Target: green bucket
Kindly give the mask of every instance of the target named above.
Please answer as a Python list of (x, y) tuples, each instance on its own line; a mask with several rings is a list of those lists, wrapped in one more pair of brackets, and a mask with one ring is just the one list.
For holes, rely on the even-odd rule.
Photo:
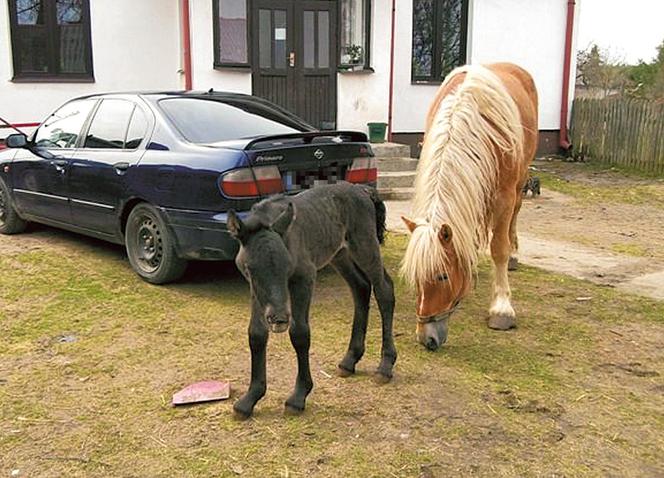
[(385, 136), (387, 127), (387, 123), (381, 122), (369, 122), (368, 125), (369, 135), (369, 139), (371, 143), (381, 143), (385, 142)]

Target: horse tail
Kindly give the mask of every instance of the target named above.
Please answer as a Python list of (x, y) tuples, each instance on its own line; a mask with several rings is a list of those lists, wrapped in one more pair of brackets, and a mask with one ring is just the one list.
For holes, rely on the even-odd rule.
[(369, 196), (374, 206), (376, 223), (376, 235), (378, 240), (380, 244), (384, 244), (386, 228), (386, 207), (384, 203), (380, 198), (376, 189), (367, 186), (366, 190), (369, 194)]

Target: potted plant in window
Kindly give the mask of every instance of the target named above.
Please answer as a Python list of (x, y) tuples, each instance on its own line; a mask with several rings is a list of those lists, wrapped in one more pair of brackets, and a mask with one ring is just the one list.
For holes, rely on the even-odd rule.
[(356, 44), (352, 44), (345, 48), (348, 56), (349, 64), (353, 65), (357, 65), (361, 63), (363, 54), (363, 50), (361, 46)]

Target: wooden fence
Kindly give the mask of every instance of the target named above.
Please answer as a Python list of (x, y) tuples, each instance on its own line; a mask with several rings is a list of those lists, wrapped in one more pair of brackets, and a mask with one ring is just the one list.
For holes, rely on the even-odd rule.
[(646, 172), (664, 175), (664, 103), (651, 101), (631, 99), (582, 99), (574, 99), (571, 126), (571, 138), (574, 156), (613, 165), (618, 165)]

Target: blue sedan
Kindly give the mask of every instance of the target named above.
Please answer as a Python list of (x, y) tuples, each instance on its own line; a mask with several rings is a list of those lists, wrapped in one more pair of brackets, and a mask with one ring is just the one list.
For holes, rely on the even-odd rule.
[(262, 198), (276, 193), (296, 194), (304, 189), (341, 180), (375, 185), (377, 171), (372, 151), (363, 132), (319, 132), (279, 107), (253, 96), (211, 92), (177, 92), (104, 94), (77, 98), (65, 104), (48, 117), (30, 138), (20, 133), (6, 137), (7, 150), (0, 151), (0, 234), (15, 234), (24, 231), (27, 221), (43, 223), (125, 245), (131, 266), (146, 281), (159, 284), (177, 280), (184, 272), (188, 260), (231, 260), (237, 252), (237, 245), (226, 231), (227, 210), (245, 211)]

